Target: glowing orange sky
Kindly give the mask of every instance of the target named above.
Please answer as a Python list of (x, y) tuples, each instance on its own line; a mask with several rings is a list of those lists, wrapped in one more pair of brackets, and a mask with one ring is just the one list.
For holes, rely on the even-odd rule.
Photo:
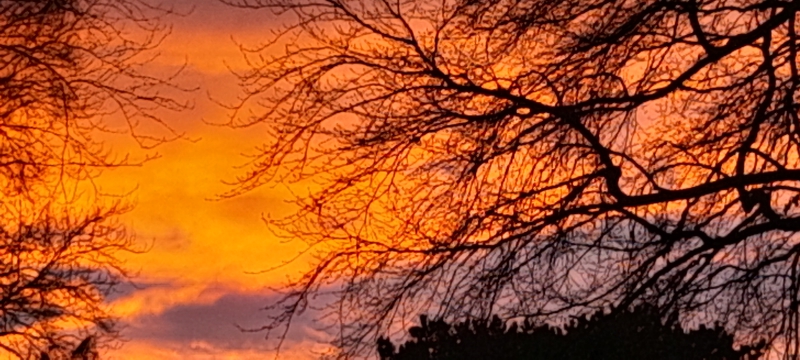
[[(240, 53), (232, 38), (250, 44), (266, 39), (276, 24), (269, 13), (233, 9), (213, 0), (184, 0), (174, 2), (179, 11), (195, 7), (189, 16), (171, 19), (174, 26), (172, 34), (159, 50), (162, 55), (152, 64), (153, 68), (171, 70), (187, 61), (188, 67), (180, 82), (189, 86), (199, 86), (199, 91), (189, 95), (196, 102), (193, 110), (167, 116), (166, 121), (195, 141), (174, 141), (154, 149), (161, 157), (142, 166), (108, 171), (98, 181), (105, 192), (120, 193), (136, 189), (131, 196), (137, 207), (121, 219), (135, 232), (139, 241), (150, 246), (148, 253), (127, 256), (128, 268), (139, 273), (135, 279), (142, 289), (131, 288), (111, 301), (114, 311), (121, 316), (126, 327), (122, 335), (128, 339), (122, 348), (103, 357), (113, 359), (264, 359), (272, 355), (261, 334), (241, 334), (233, 325), (256, 326), (264, 316), (258, 309), (267, 304), (271, 295), (267, 287), (276, 285), (299, 271), (299, 263), (266, 274), (256, 275), (247, 273), (274, 266), (297, 254), (297, 245), (283, 244), (271, 234), (261, 219), (262, 214), (280, 215), (291, 209), (286, 205), (287, 190), (281, 187), (268, 187), (233, 199), (217, 201), (207, 200), (231, 188), (221, 180), (231, 180), (238, 172), (234, 167), (247, 161), (242, 155), (264, 141), (263, 132), (256, 128), (234, 130), (205, 124), (226, 121), (227, 112), (207, 98), (207, 94), (222, 101), (233, 101), (239, 93), (235, 79), (226, 66), (236, 69), (243, 66)], [(322, 335), (301, 326), (282, 354), (282, 358), (309, 358), (315, 343)], [(144, 156), (129, 139), (119, 138), (113, 145), (116, 152)]]

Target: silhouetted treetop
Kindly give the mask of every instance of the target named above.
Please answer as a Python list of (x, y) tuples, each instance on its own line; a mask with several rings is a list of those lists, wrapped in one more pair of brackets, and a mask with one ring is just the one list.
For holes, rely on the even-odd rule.
[(658, 313), (649, 307), (641, 307), (634, 310), (610, 314), (598, 313), (571, 321), (565, 328), (546, 326), (535, 326), (526, 321), (519, 324), (512, 322), (509, 326), (496, 315), (489, 321), (470, 320), (451, 325), (441, 320), (430, 320), (425, 316), (420, 316), (420, 325), (408, 329), (410, 339), (396, 348), (390, 340), (383, 338), (378, 339), (378, 352), (382, 360), (469, 360), (486, 359), (509, 360), (606, 360), (629, 359), (672, 360), (732, 360), (736, 359), (755, 360), (761, 356), (765, 348), (765, 343), (743, 346), (734, 346), (733, 336), (720, 327), (685, 330), (677, 323), (663, 323)]

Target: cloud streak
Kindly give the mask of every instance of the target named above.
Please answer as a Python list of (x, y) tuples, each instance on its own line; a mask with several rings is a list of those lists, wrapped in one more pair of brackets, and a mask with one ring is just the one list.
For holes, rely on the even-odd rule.
[[(179, 353), (181, 358), (201, 359), (206, 357), (221, 358), (264, 358), (275, 353), (275, 343), (265, 341), (263, 332), (248, 332), (240, 330), (259, 328), (265, 315), (259, 310), (276, 299), (268, 295), (228, 292), (210, 303), (185, 303), (173, 306), (157, 313), (148, 313), (135, 317), (129, 317), (126, 322), (127, 335), (136, 342), (133, 346), (127, 346), (111, 355), (122, 357), (137, 356), (145, 349), (157, 349), (162, 359), (175, 358)], [(282, 357), (297, 359), (312, 358), (315, 352), (321, 352), (325, 350), (323, 333), (319, 332), (307, 319), (298, 319), (287, 336)], [(144, 352), (153, 353), (149, 350)]]

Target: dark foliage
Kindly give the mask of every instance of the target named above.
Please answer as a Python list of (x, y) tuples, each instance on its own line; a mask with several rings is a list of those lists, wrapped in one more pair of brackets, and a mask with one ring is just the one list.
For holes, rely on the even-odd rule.
[(739, 359), (754, 360), (763, 355), (765, 343), (735, 348), (733, 336), (720, 327), (685, 330), (675, 322), (664, 324), (652, 307), (642, 307), (635, 310), (609, 314), (599, 313), (572, 321), (564, 329), (548, 326), (535, 326), (528, 322), (507, 324), (495, 315), (491, 321), (467, 321), (451, 325), (441, 320), (430, 320), (425, 316), (420, 316), (420, 325), (409, 329), (410, 340), (396, 348), (390, 340), (383, 338), (378, 339), (378, 352), (382, 360), (601, 360), (637, 359), (648, 360), (728, 360)]

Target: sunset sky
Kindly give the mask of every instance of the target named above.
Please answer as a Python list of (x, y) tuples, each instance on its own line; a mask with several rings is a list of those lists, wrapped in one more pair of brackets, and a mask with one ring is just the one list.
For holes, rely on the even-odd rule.
[[(706, 40), (698, 16), (715, 25), (718, 10), (645, 7), (654, 13), (687, 12), (690, 25), (671, 25), (676, 40), (628, 45), (641, 34), (627, 29), (631, 23), (661, 37), (659, 25), (647, 25), (651, 15), (620, 4), (621, 25), (597, 20), (593, 9), (571, 15), (572, 7), (540, 24), (526, 23), (539, 12), (529, 9), (511, 22), (520, 29), (495, 39), (506, 25), (483, 26), (484, 12), (470, 18), (470, 10), (424, 9), (423, 2), (407, 5), (415, 14), (374, 25), (347, 18), (349, 9), (333, 5), (333, 16), (344, 13), (341, 25), (316, 13), (305, 14), (321, 35), (345, 38), (340, 49), (289, 55), (271, 69), (277, 78), (293, 71), (316, 86), (282, 98), (278, 85), (249, 84), (275, 103), (268, 121), (288, 123), (276, 131), (291, 159), (322, 154), (319, 162), (331, 168), (332, 189), (311, 213), (321, 219), (318, 228), (303, 229), (305, 237), (353, 241), (327, 242), (338, 256), (311, 275), (310, 309), (329, 296), (324, 290), (353, 280), (344, 300), (356, 305), (338, 320), (347, 325), (377, 324), (375, 335), (402, 329), (419, 308), (451, 319), (495, 313), (536, 321), (551, 313), (555, 323), (586, 309), (628, 307), (652, 300), (682, 321), (722, 316), (723, 325), (750, 326), (757, 336), (794, 321), (798, 313), (784, 311), (796, 303), (798, 283), (775, 285), (783, 274), (795, 278), (800, 246), (794, 240), (798, 190), (774, 183), (796, 181), (796, 139), (778, 140), (797, 132), (797, 124), (771, 118), (793, 113), (797, 66), (771, 64), (798, 51), (771, 54), (773, 23), (795, 24), (774, 14), (746, 32), (733, 25), (714, 41)], [(106, 300), (111, 312), (121, 320), (122, 346), (103, 353), (103, 359), (275, 359), (275, 341), (257, 329), (270, 321), (264, 308), (281, 298), (275, 289), (309, 269), (302, 242), (277, 237), (263, 220), (293, 214), (292, 196), (312, 191), (313, 183), (268, 183), (233, 197), (221, 196), (236, 189), (232, 183), (248, 169), (248, 155), (270, 140), (264, 124), (235, 128), (226, 124), (246, 116), (248, 108), (235, 116), (226, 104), (235, 105), (243, 93), (235, 73), (249, 70), (240, 46), (267, 44), (285, 24), (269, 10), (240, 9), (216, 0), (170, 0), (178, 14), (164, 19), (173, 29), (142, 73), (164, 79), (182, 68), (174, 83), (196, 90), (165, 95), (194, 104), (189, 110), (157, 112), (164, 124), (181, 136), (149, 150), (141, 147), (117, 118), (100, 119), (123, 130), (103, 136), (116, 156), (149, 160), (140, 165), (107, 169), (94, 183), (102, 194), (123, 195), (134, 207), (119, 218), (144, 251), (123, 255), (132, 279)], [(310, 314), (297, 314), (282, 344), (280, 359), (308, 360), (325, 351), (328, 335)], [(429, 17), (440, 23), (417, 39), (415, 21)], [(355, 149), (325, 147), (326, 130)], [(367, 341), (360, 331), (343, 330), (342, 348), (347, 349), (347, 340)], [(788, 84), (791, 77), (791, 91), (779, 105), (775, 81)], [(163, 133), (166, 128), (147, 122), (136, 131)], [(487, 11), (484, 21), (505, 23), (506, 15)], [(276, 171), (311, 171), (304, 160), (299, 167), (286, 166)], [(376, 34), (383, 27), (400, 29), (401, 35)], [(768, 85), (749, 71), (763, 68)], [(755, 111), (753, 119), (744, 123), (737, 117)], [(792, 232), (785, 242), (770, 234)], [(261, 52), (282, 50), (281, 41)], [(347, 70), (366, 62), (366, 70)], [(264, 157), (286, 155), (278, 149)]]
[[(199, 87), (198, 91), (186, 96), (196, 103), (191, 111), (167, 114), (166, 121), (189, 138), (168, 143), (149, 152), (138, 150), (130, 139), (121, 138), (114, 141), (114, 151), (139, 156), (157, 153), (161, 157), (141, 167), (124, 168), (105, 173), (100, 180), (103, 191), (114, 193), (133, 191), (130, 197), (137, 207), (121, 219), (135, 232), (139, 242), (150, 247), (146, 253), (128, 256), (127, 267), (136, 273), (136, 288), (127, 285), (110, 303), (123, 320), (126, 342), (122, 348), (107, 355), (111, 359), (265, 359), (272, 355), (263, 333), (247, 334), (240, 332), (235, 326), (253, 327), (264, 324), (264, 314), (259, 311), (275, 295), (268, 290), (299, 270), (300, 262), (270, 273), (255, 275), (251, 273), (277, 265), (297, 252), (297, 245), (284, 244), (271, 233), (262, 220), (263, 214), (279, 215), (292, 209), (285, 202), (288, 192), (283, 186), (271, 186), (228, 200), (214, 200), (215, 196), (232, 188), (222, 182), (233, 179), (238, 171), (235, 167), (247, 161), (243, 155), (265, 140), (263, 130), (256, 127), (236, 130), (207, 124), (225, 122), (229, 112), (208, 98), (226, 102), (234, 101), (239, 93), (235, 78), (228, 68), (242, 69), (244, 65), (236, 42), (254, 44), (269, 38), (269, 30), (279, 25), (269, 12), (235, 9), (213, 0), (183, 0), (173, 2), (178, 11), (194, 10), (187, 16), (170, 18), (174, 31), (158, 51), (162, 54), (151, 65), (155, 71), (169, 71), (187, 62), (188, 66), (180, 80), (180, 84)], [(300, 325), (291, 334), (281, 358), (300, 359), (309, 357), (322, 335), (312, 328)]]
[(800, 352), (800, 42), (800, 2), (709, 1), (696, 3), (521, 0), (408, 0), (150, 0), (0, 1), (0, 42), (0, 157), (0, 239), (7, 258), (0, 260), (1, 359), (100, 357), (104, 360), (314, 359), (322, 357), (415, 359), (423, 352), (472, 357), (549, 355), (577, 357), (587, 355), (656, 359), (708, 350), (714, 354), (770, 350), (767, 359)]

